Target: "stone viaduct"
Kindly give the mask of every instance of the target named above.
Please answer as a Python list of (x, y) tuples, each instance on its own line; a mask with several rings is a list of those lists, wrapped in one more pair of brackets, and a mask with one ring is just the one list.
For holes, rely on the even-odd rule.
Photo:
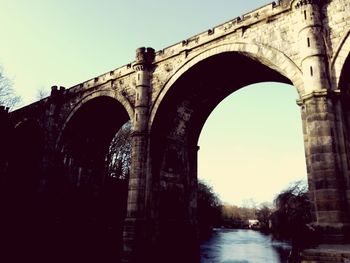
[[(161, 260), (161, 254), (170, 254), (175, 262), (187, 262), (180, 257), (190, 258), (187, 253), (196, 245), (196, 198), (198, 137), (209, 114), (226, 96), (250, 84), (267, 81), (283, 82), (293, 85), (298, 92), (303, 126), (306, 162), (310, 195), (313, 202), (315, 222), (322, 230), (322, 243), (345, 243), (349, 241), (350, 205), (350, 133), (350, 2), (346, 0), (282, 0), (262, 7), (156, 52), (151, 48), (138, 48), (134, 62), (116, 69), (67, 89), (54, 86), (49, 97), (10, 113), (2, 108), (1, 121), (7, 125), (8, 138), (16, 138), (12, 141), (7, 139), (3, 143), (9, 148), (18, 147), (12, 158), (21, 162), (16, 169), (20, 172), (35, 172), (31, 178), (22, 178), (28, 187), (44, 189), (53, 176), (67, 177), (70, 182), (76, 186), (91, 182), (97, 187), (103, 183), (105, 175), (105, 157), (110, 141), (121, 126), (129, 119), (132, 123), (132, 159), (127, 202), (127, 212), (124, 224), (123, 239), (124, 259), (129, 262), (144, 262), (146, 257)], [(1, 168), (5, 176), (11, 165), (7, 154), (2, 154)]]

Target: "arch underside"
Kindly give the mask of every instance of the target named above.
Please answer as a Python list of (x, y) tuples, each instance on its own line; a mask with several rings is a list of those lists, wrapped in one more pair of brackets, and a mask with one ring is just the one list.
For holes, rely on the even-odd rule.
[(122, 106), (115, 100), (109, 97), (103, 97), (103, 96), (92, 100), (82, 106), (75, 114), (65, 128), (63, 135), (63, 140), (60, 150), (65, 152), (74, 158), (78, 166), (92, 168), (97, 165), (97, 160), (103, 161), (105, 155), (109, 145), (113, 137), (122, 125), (129, 120), (128, 115)]
[[(59, 150), (62, 146), (62, 137), (64, 132), (65, 132), (68, 125), (71, 125), (71, 121), (73, 117), (76, 117), (76, 113), (79, 113), (82, 109), (86, 108), (86, 104), (90, 105), (89, 104), (97, 99), (102, 99), (100, 98), (108, 99), (114, 102), (119, 105), (118, 114), (125, 115), (125, 112), (128, 116), (124, 118), (132, 119), (134, 112), (131, 104), (123, 97), (120, 94), (108, 89), (109, 90), (99, 90), (88, 94), (76, 103), (69, 113), (62, 126), (55, 144), (55, 148)], [(109, 114), (106, 112), (107, 116)]]
[[(70, 119), (62, 133), (62, 137), (57, 148), (58, 154), (57, 159), (58, 165), (52, 176), (55, 181), (55, 191), (59, 193), (58, 205), (64, 208), (59, 213), (63, 227), (71, 231), (68, 235), (72, 237), (67, 246), (74, 243), (78, 244), (73, 254), (81, 258), (98, 260), (118, 258), (118, 246), (121, 250), (122, 223), (125, 216), (126, 198), (124, 188), (125, 182), (109, 177), (106, 158), (111, 141), (118, 131), (129, 119), (129, 115), (123, 106), (116, 99), (105, 96), (100, 96), (88, 101), (81, 106)], [(62, 254), (65, 255), (70, 253), (67, 247), (63, 245)], [(74, 218), (70, 223), (69, 218)]]
[[(350, 151), (350, 54), (348, 54), (343, 66), (339, 80), (339, 88), (341, 92), (341, 103), (343, 114), (343, 123), (344, 127), (343, 129), (346, 151), (346, 156), (345, 156), (348, 165), (350, 162), (350, 157), (347, 155)], [(345, 175), (346, 188), (347, 194), (346, 192), (348, 208), (350, 212), (350, 174), (348, 171)]]
[(236, 52), (226, 52), (208, 58), (190, 68), (175, 81), (164, 96), (155, 116), (151, 127), (150, 148), (152, 181), (149, 189), (158, 189), (149, 193), (148, 200), (152, 200), (150, 211), (157, 211), (150, 216), (161, 222), (160, 235), (169, 235), (166, 229), (175, 229), (173, 240), (180, 238), (183, 229), (190, 229), (189, 225), (196, 225), (196, 203), (197, 173), (197, 142), (204, 123), (210, 114), (221, 101), (236, 90), (251, 84), (269, 81), (281, 82), (291, 84), (287, 78), (257, 61)]
[(342, 85), (344, 85), (344, 73), (349, 71), (344, 71), (344, 68), (349, 67), (345, 65), (349, 64), (348, 63), (350, 51), (350, 30), (349, 28), (340, 41), (339, 44), (334, 53), (334, 56), (330, 63), (331, 69), (333, 71), (335, 82), (334, 84), (335, 88), (341, 88)]
[[(158, 108), (159, 106), (170, 89), (173, 89), (174, 84), (186, 74), (204, 61), (207, 61), (214, 57), (225, 54), (234, 54), (238, 57), (244, 58), (254, 64), (259, 65), (263, 68), (268, 69), (272, 72), (274, 72), (282, 78), (282, 82), (288, 83), (292, 83), (300, 96), (304, 95), (304, 90), (301, 69), (287, 56), (279, 50), (261, 44), (247, 43), (240, 42), (238, 43), (228, 43), (216, 46), (196, 55), (181, 66), (170, 79), (166, 81), (155, 101), (151, 107), (149, 123), (149, 130), (152, 127), (155, 116), (158, 112)], [(235, 73), (239, 75), (249, 75), (252, 79), (252, 83), (254, 83), (254, 75), (257, 72), (251, 72), (251, 68), (242, 69), (239, 60), (234, 59), (230, 61), (226, 61), (227, 64), (220, 65), (223, 73), (228, 71), (223, 68), (232, 67), (231, 76)], [(207, 74), (212, 74), (214, 70), (209, 70)]]
[(192, 67), (174, 83), (163, 98), (155, 116), (151, 129), (152, 135), (159, 133), (168, 138), (185, 140), (191, 144), (196, 145), (201, 130), (207, 118), (215, 107), (225, 98), (235, 91), (243, 87), (256, 83), (272, 81), (289, 84), (293, 83), (284, 76), (262, 64), (258, 61), (236, 52), (228, 52), (210, 57)]

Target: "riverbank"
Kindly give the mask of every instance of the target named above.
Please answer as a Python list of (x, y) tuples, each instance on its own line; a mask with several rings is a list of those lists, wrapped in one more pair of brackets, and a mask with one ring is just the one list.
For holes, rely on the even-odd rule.
[(326, 244), (324, 245), (319, 245), (318, 247), (310, 249), (303, 251), (301, 256), (302, 258), (302, 263), (324, 262), (325, 261), (335, 263), (350, 263), (350, 246), (349, 244), (345, 245), (339, 245), (341, 244), (335, 245)]

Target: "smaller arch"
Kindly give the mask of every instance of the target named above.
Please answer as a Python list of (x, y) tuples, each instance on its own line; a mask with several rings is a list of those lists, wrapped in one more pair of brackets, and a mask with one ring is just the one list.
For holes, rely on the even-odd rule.
[(13, 157), (12, 163), (15, 163), (23, 161), (27, 161), (29, 158), (26, 157), (22, 158), (18, 158), (18, 155), (23, 153), (23, 150), (17, 150), (23, 147), (26, 149), (28, 156), (32, 157), (35, 155), (41, 155), (44, 148), (44, 139), (45, 133), (44, 129), (38, 120), (26, 117), (13, 124), (10, 129), (10, 134), (8, 134), (7, 142), (8, 146), (9, 155)]
[(341, 76), (342, 70), (346, 60), (350, 53), (350, 28), (349, 28), (341, 39), (336, 49), (335, 50), (334, 55), (331, 61), (331, 69), (334, 73), (335, 89), (337, 89), (338, 88)]
[(301, 69), (287, 56), (283, 53), (276, 49), (262, 45), (253, 44), (253, 43), (236, 42), (232, 43), (219, 45), (198, 54), (190, 60), (185, 62), (167, 81), (163, 86), (160, 92), (150, 110), (149, 128), (150, 130), (157, 111), (157, 110), (168, 91), (175, 82), (187, 71), (195, 65), (204, 60), (215, 55), (228, 52), (236, 52), (255, 60), (272, 69), (289, 79), (297, 89), (299, 96), (303, 95), (304, 89), (303, 91), (302, 73)]
[(66, 124), (64, 128), (60, 127), (60, 137), (56, 142), (55, 155), (57, 159), (57, 171), (62, 174), (66, 175), (64, 180), (67, 180), (67, 184), (73, 185), (76, 187), (94, 187), (97, 189), (104, 186), (106, 175), (106, 159), (111, 142), (115, 134), (124, 123), (129, 120), (129, 116), (124, 107), (115, 98), (108, 96), (96, 96), (92, 99), (90, 99), (80, 105), (80, 107), (76, 106), (76, 110), (70, 118), (64, 120)]
[[(23, 136), (23, 135), (27, 136), (34, 137), (40, 140), (43, 140), (44, 133), (44, 129), (43, 128), (37, 120), (29, 118), (24, 118), (24, 119), (18, 122), (14, 125), (14, 136)], [(15, 140), (18, 138), (14, 138)]]
[(13, 127), (16, 129), (20, 128), (24, 126), (29, 125), (41, 128), (42, 130), (42, 127), (37, 120), (32, 119), (30, 118), (24, 117), (23, 119), (19, 120), (15, 123)]
[(16, 124), (12, 132), (11, 139), (10, 137), (11, 145), (10, 152), (8, 153), (10, 157), (9, 162), (9, 171), (11, 175), (11, 180), (27, 191), (34, 191), (35, 187), (37, 187), (41, 178), (42, 180), (42, 161), (45, 145), (44, 141), (45, 133), (43, 129), (37, 120), (29, 118), (25, 118)]
[(109, 97), (116, 100), (123, 106), (127, 113), (130, 119), (133, 119), (134, 111), (132, 106), (129, 101), (128, 101), (119, 94), (111, 90), (99, 90), (101, 91), (96, 91), (89, 94), (82, 98), (80, 101), (76, 103), (69, 113), (68, 116), (63, 124), (56, 141), (55, 147), (56, 149), (59, 147), (62, 137), (64, 131), (70, 121), (77, 111), (85, 104), (93, 99), (100, 97)]
[[(124, 122), (129, 120), (131, 106), (129, 110), (115, 97), (114, 90), (94, 91), (75, 101), (74, 105), (68, 105), (59, 127), (59, 137), (56, 141), (54, 156), (55, 160), (53, 164), (50, 176), (51, 184), (55, 191), (65, 196), (64, 198), (57, 198), (57, 205), (65, 208), (57, 212), (59, 216), (65, 218), (77, 217), (80, 225), (89, 225), (89, 237), (77, 236), (75, 240), (78, 245), (73, 255), (94, 255), (97, 251), (105, 256), (111, 256), (112, 252), (107, 245), (107, 242), (114, 242), (117, 250), (121, 240), (121, 225), (124, 219), (124, 208), (126, 200), (127, 179), (122, 183), (110, 174), (108, 154), (113, 137)], [(108, 229), (112, 229), (115, 235), (112, 239), (96, 241), (95, 232)], [(65, 229), (77, 228), (76, 222), (68, 220), (63, 223)], [(91, 253), (82, 252), (86, 244), (93, 245), (94, 249)], [(68, 253), (68, 250), (62, 252)]]
[(41, 124), (40, 124), (38, 120), (30, 118), (26, 118), (25, 116), (25, 118), (17, 122), (14, 126), (14, 136), (17, 136), (18, 134), (25, 135), (36, 136), (42, 140), (44, 138), (42, 138), (44, 134), (44, 130)]

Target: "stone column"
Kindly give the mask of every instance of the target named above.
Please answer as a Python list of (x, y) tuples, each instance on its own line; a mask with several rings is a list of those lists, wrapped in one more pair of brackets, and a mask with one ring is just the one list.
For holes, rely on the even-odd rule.
[(51, 86), (51, 93), (48, 99), (48, 104), (45, 111), (45, 133), (44, 158), (42, 162), (42, 166), (44, 177), (42, 180), (42, 184), (46, 185), (48, 181), (53, 180), (62, 176), (62, 162), (60, 156), (60, 152), (57, 151), (56, 147), (56, 143), (59, 132), (61, 129), (60, 124), (60, 113), (62, 105), (65, 99), (65, 88), (61, 86)]
[(299, 50), (301, 58), (301, 66), (303, 74), (304, 93), (299, 102), (302, 112), (306, 158), (310, 197), (313, 202), (313, 206), (316, 224), (322, 229), (322, 242), (343, 242), (346, 236), (349, 221), (346, 207), (344, 185), (344, 164), (342, 160), (343, 144), (344, 144), (341, 117), (341, 112), (339, 112), (339, 99), (338, 92), (333, 91), (330, 82), (328, 66), (328, 58), (323, 27), (323, 17), (322, 10), (327, 1), (321, 0), (303, 0), (295, 2), (296, 22), (299, 28), (298, 38), (299, 44)]
[(338, 97), (335, 93), (325, 90), (321, 90), (304, 96), (299, 102), (302, 112), (306, 159), (309, 185), (310, 197), (313, 202), (317, 226), (322, 230), (322, 242), (329, 243), (345, 241), (349, 224), (349, 220), (347, 212), (344, 191), (345, 186), (344, 183), (343, 170), (341, 158), (341, 153), (339, 129), (336, 106)]
[(329, 89), (330, 85), (327, 60), (328, 60), (324, 39), (322, 19), (322, 12), (323, 0), (304, 0), (296, 2), (295, 9), (299, 14), (296, 16), (299, 29), (298, 35), (299, 51), (301, 59), (301, 66), (303, 74), (304, 88), (304, 93), (308, 94), (316, 90)]
[(124, 227), (123, 238), (123, 242), (124, 262), (140, 262), (146, 253), (145, 248), (147, 247), (145, 233), (146, 235), (145, 198), (146, 181), (148, 162), (148, 142), (149, 138), (148, 129), (149, 99), (151, 90), (152, 68), (152, 63), (154, 59), (154, 50), (151, 48), (139, 48), (136, 52), (136, 60), (133, 66), (135, 71), (136, 81), (135, 106), (134, 116), (132, 128), (132, 149), (131, 166), (129, 182), (127, 210), (127, 214)]

